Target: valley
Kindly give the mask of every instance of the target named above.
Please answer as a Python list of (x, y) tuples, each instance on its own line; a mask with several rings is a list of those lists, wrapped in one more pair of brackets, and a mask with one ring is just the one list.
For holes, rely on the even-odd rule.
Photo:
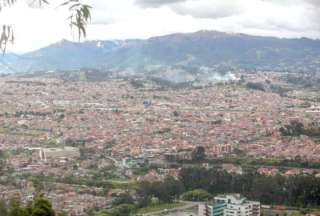
[[(3, 175), (0, 182), (6, 187), (5, 194), (19, 195), (21, 199), (26, 200), (37, 190), (36, 182), (42, 182), (40, 186), (56, 207), (72, 212), (87, 211), (95, 207), (104, 208), (112, 201), (112, 197), (104, 196), (107, 192), (129, 188), (142, 181), (157, 181), (169, 176), (178, 178), (180, 168), (187, 168), (197, 166), (217, 167), (229, 173), (242, 174), (252, 169), (266, 176), (282, 175), (288, 177), (302, 174), (320, 177), (319, 111), (320, 107), (319, 87), (310, 83), (308, 88), (300, 88), (301, 83), (291, 83), (287, 78), (302, 75), (290, 73), (268, 72), (253, 73), (233, 72), (232, 79), (211, 81), (203, 80), (180, 83), (155, 82), (153, 79), (140, 77), (127, 78), (115, 77), (99, 80), (77, 79), (89, 71), (52, 72), (21, 75), (5, 75), (0, 78), (0, 109), (1, 171)], [(197, 147), (204, 147), (206, 159), (199, 164), (194, 162), (193, 153)], [(295, 122), (303, 125), (304, 130), (295, 131)], [(96, 200), (88, 205), (87, 200)], [(285, 130), (292, 127), (287, 135)]]

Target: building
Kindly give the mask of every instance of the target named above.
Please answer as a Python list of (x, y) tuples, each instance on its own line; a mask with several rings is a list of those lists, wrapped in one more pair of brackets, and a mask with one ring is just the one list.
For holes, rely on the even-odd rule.
[(61, 148), (41, 148), (40, 151), (40, 159), (46, 161), (47, 159), (66, 158), (78, 158), (80, 157), (80, 153), (79, 148), (71, 147), (65, 147)]
[(186, 151), (182, 151), (175, 153), (169, 153), (165, 154), (165, 159), (169, 161), (173, 161), (186, 160), (192, 160), (192, 151), (190, 150), (184, 150)]
[(244, 174), (243, 173), (242, 167), (237, 165), (231, 164), (222, 164), (222, 170), (223, 170), (229, 173), (234, 173), (240, 175)]
[(222, 156), (226, 154), (231, 154), (233, 152), (233, 148), (231, 144), (217, 144), (212, 147), (211, 152), (214, 157), (218, 157)]
[(232, 195), (225, 195), (217, 196), (215, 197), (213, 202), (208, 204), (200, 204), (199, 207), (198, 212), (199, 216), (260, 216), (260, 202), (250, 201), (243, 197), (239, 194), (234, 194)]
[(224, 209), (225, 209), (227, 204), (225, 203), (216, 203), (212, 204), (200, 204), (199, 207), (199, 211), (198, 215), (201, 216), (223, 216), (224, 214)]

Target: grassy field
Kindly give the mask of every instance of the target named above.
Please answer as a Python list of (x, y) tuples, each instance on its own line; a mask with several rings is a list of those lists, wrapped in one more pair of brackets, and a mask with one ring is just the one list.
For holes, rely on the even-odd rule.
[(184, 205), (185, 205), (184, 203), (180, 203), (176, 202), (178, 203), (165, 203), (153, 205), (143, 208), (142, 208), (137, 211), (137, 215), (149, 213), (162, 211), (166, 209), (171, 209), (183, 206)]
[(42, 131), (36, 130), (22, 130), (18, 131), (13, 129), (7, 128), (0, 128), (0, 134), (10, 135), (15, 136), (24, 136), (37, 137), (45, 135), (46, 133)]
[(263, 216), (302, 216), (307, 214), (320, 215), (320, 209), (316, 208), (304, 209), (305, 208), (291, 207), (285, 207), (287, 208), (282, 210), (274, 209), (262, 209), (262, 211), (261, 212)]
[(265, 209), (263, 210), (262, 211), (262, 215), (265, 216), (300, 216), (305, 215), (301, 213), (297, 210), (279, 210), (269, 209)]

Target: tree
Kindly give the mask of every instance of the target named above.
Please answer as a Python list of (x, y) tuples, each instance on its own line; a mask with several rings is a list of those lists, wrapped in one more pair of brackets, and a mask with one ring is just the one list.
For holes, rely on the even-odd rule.
[(206, 190), (200, 189), (194, 189), (196, 190), (189, 191), (187, 192), (182, 195), (182, 199), (188, 201), (208, 201), (212, 197), (210, 193), (209, 194)]
[(205, 148), (202, 146), (197, 146), (192, 153), (192, 160), (196, 162), (200, 162), (204, 160), (206, 157)]
[(22, 207), (19, 202), (18, 202), (14, 200), (12, 200), (11, 205), (11, 207), (9, 211), (9, 216), (30, 216), (29, 213), (26, 208)]
[(26, 209), (22, 207), (18, 206), (14, 207), (13, 207), (9, 213), (9, 216), (29, 216), (29, 215)]
[(229, 193), (240, 193), (253, 200), (259, 200), (263, 203), (268, 204), (286, 205), (291, 206), (307, 207), (320, 206), (320, 179), (312, 175), (302, 175), (287, 177), (279, 175), (273, 176), (269, 176), (261, 175), (256, 172), (249, 172), (243, 175), (231, 174), (225, 172), (217, 169), (212, 169), (206, 170), (202, 168), (190, 168), (186, 169), (182, 169), (180, 173), (180, 178), (182, 182), (188, 190), (192, 190), (200, 188), (206, 190), (212, 194)]
[(123, 204), (134, 204), (134, 200), (131, 195), (127, 193), (122, 193), (124, 194), (121, 194), (114, 200), (112, 204), (113, 206), (117, 206)]
[[(65, 2), (58, 6), (63, 6), (67, 7), (71, 15), (68, 17), (71, 30), (74, 26), (77, 30), (79, 41), (82, 37), (86, 37), (86, 25), (90, 22), (91, 18), (91, 6), (82, 3), (81, 0), (65, 0)], [(8, 25), (2, 25), (2, 31), (0, 37), (0, 48), (4, 53), (6, 50), (8, 43), (14, 43), (15, 38), (14, 37), (14, 31), (12, 26)], [(19, 0), (0, 0), (0, 12), (4, 8), (14, 4)], [(49, 0), (34, 0), (29, 6), (34, 6), (41, 7), (46, 4), (50, 4)]]
[(170, 197), (170, 201), (172, 201), (174, 199), (178, 199), (179, 197), (185, 190), (184, 186), (181, 181), (177, 180), (172, 177), (168, 177), (164, 180), (163, 184), (165, 189), (165, 193), (166, 191)]
[(31, 216), (55, 216), (55, 213), (53, 209), (52, 208), (52, 204), (46, 199), (42, 196), (36, 198), (33, 204), (32, 212)]
[(67, 214), (60, 212), (59, 214), (55, 214), (55, 212), (52, 208), (52, 205), (50, 201), (49, 201), (41, 195), (40, 196), (33, 200), (33, 202), (29, 202), (24, 206), (22, 206), (20, 202), (14, 199), (11, 200), (9, 206), (11, 207), (9, 208), (8, 209), (5, 202), (0, 200), (0, 216), (66, 216)]
[(271, 204), (283, 203), (283, 191), (282, 189), (284, 186), (283, 176), (274, 176), (276, 177), (268, 176), (261, 176), (259, 175), (255, 177), (253, 182), (252, 183), (251, 196), (255, 198), (260, 200), (262, 203)]
[(259, 83), (249, 82), (246, 84), (246, 88), (254, 90), (265, 91), (265, 89), (263, 83)]
[(111, 210), (111, 212), (110, 212), (112, 216), (126, 216), (133, 215), (131, 214), (135, 211), (135, 207), (134, 205), (126, 204), (122, 204)]
[(185, 168), (180, 171), (180, 176), (179, 178), (180, 180), (184, 185), (187, 190), (190, 190), (200, 188), (204, 189), (209, 190), (210, 186), (210, 183), (209, 174), (207, 170), (203, 168)]
[(36, 177), (32, 177), (31, 180), (31, 181), (36, 192), (39, 193), (43, 188), (43, 184), (40, 179)]
[(96, 216), (110, 216), (112, 215), (105, 210), (101, 210), (103, 211), (99, 211), (99, 212), (94, 215)]
[(305, 134), (306, 130), (305, 132), (304, 124), (298, 121), (294, 120), (292, 121), (291, 121), (289, 125), (285, 125), (285, 126), (280, 128), (279, 130), (283, 137), (284, 136), (299, 136)]
[(169, 203), (173, 201), (179, 197), (185, 190), (184, 191), (184, 186), (181, 181), (175, 179), (171, 177), (167, 177), (163, 182), (154, 182), (152, 183), (148, 182), (144, 182), (142, 183), (137, 191), (137, 195), (140, 208), (141, 207), (143, 207), (149, 204), (153, 198), (157, 198), (160, 202), (167, 203)]
[(0, 200), (0, 216), (8, 216), (8, 212), (6, 204), (3, 200)]
[(68, 214), (64, 212), (61, 212), (56, 215), (58, 216), (68, 216)]

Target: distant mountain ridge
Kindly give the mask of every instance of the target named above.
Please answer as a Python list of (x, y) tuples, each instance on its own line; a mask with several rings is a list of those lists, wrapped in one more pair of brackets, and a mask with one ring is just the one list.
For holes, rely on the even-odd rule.
[(199, 31), (199, 32), (184, 34), (174, 34), (152, 38), (145, 40), (92, 41), (77, 43), (64, 40), (32, 52), (21, 55), (8, 54), (4, 56), (0, 57), (0, 72), (4, 73), (13, 72), (27, 72), (57, 70), (74, 70), (82, 68), (109, 69), (116, 68), (131, 68), (136, 69), (144, 67), (148, 65), (180, 65), (194, 67), (207, 66), (205, 67), (227, 66), (233, 68), (269, 70), (290, 70), (313, 71), (320, 71), (320, 40), (314, 40), (305, 38), (297, 39), (285, 39), (270, 37), (253, 36), (242, 34), (231, 34), (214, 31)]

